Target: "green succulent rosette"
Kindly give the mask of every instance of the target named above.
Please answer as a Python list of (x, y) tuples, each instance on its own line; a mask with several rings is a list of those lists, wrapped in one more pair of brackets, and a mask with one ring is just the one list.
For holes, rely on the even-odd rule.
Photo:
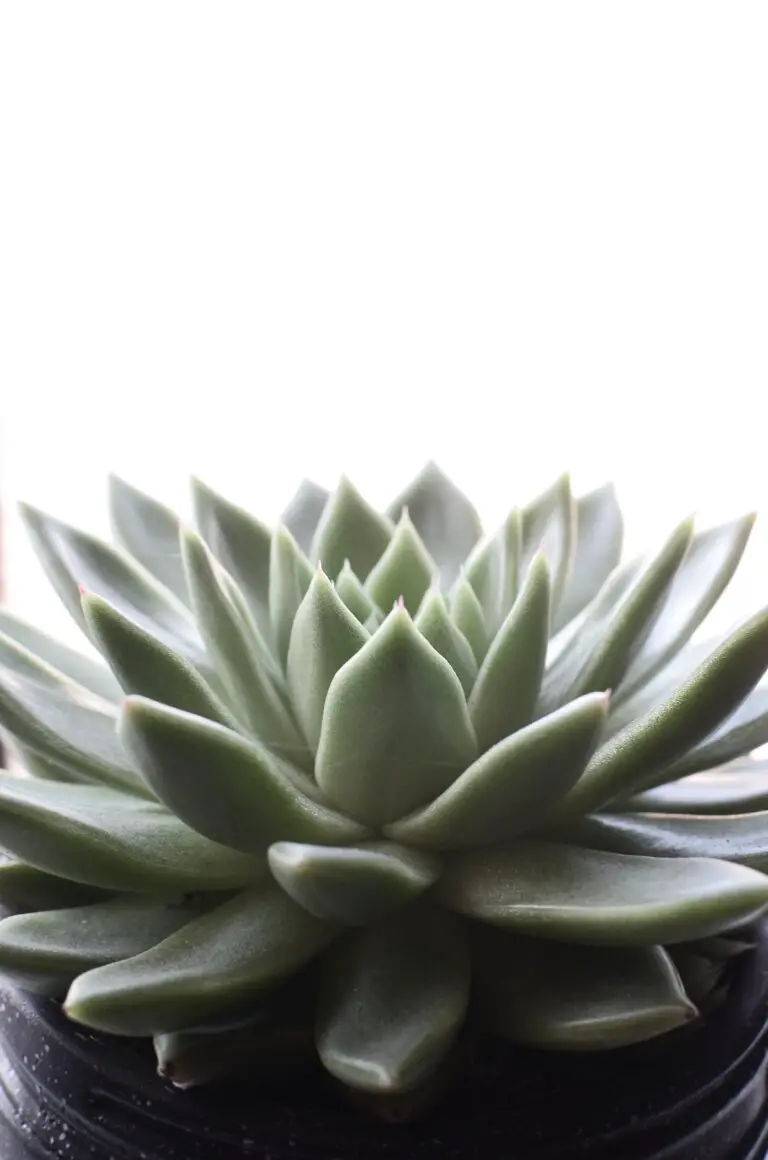
[(23, 509), (29, 532), (49, 580), (98, 653), (78, 653), (7, 611), (0, 613), (0, 720), (21, 767), (0, 775), (0, 898), (13, 913), (0, 922), (0, 973), (24, 988), (61, 999), (69, 1018), (103, 1032), (154, 1038), (161, 1073), (185, 1087), (238, 1071), (259, 1075), (312, 1051), (339, 1083), (365, 1099), (411, 1098), (440, 1080), (463, 1033), (503, 1036), (540, 1049), (591, 1050), (622, 1046), (664, 1034), (697, 1017), (722, 985), (724, 962), (744, 948), (747, 928), (768, 904), (768, 769), (750, 753), (768, 741), (768, 610), (711, 640), (697, 632), (737, 569), (754, 523), (751, 516), (699, 532), (685, 520), (649, 558), (621, 562), (623, 519), (611, 486), (575, 498), (565, 476), (486, 536), (472, 503), (432, 464), (382, 514), (345, 479), (332, 494), (305, 483), (274, 530), (197, 482), (194, 531), (161, 504), (115, 478), (110, 491), (114, 543), (106, 543), (33, 509)]

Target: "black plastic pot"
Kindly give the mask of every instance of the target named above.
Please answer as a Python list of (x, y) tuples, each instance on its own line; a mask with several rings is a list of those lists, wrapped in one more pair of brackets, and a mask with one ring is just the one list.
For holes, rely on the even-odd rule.
[(766, 1055), (768, 1048), (768, 923), (756, 928), (757, 947), (732, 964), (727, 999), (706, 1020), (692, 1028), (638, 1048), (586, 1056), (555, 1056), (493, 1044), (473, 1053), (470, 1065), (448, 1097), (422, 1120), (404, 1125), (377, 1122), (344, 1104), (322, 1076), (307, 1076), (289, 1092), (247, 1085), (177, 1092), (154, 1075), (152, 1054), (146, 1044), (97, 1036), (72, 1027), (54, 1005), (13, 991), (0, 992), (0, 1156), (4, 1160), (264, 1160), (638, 1160), (763, 1160), (768, 1154), (768, 1107), (766, 1103)]

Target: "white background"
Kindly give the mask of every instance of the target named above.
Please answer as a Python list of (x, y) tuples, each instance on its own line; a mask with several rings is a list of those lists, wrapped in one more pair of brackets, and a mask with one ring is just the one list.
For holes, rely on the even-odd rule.
[[(693, 508), (707, 521), (768, 504), (765, 391), (768, 363), (768, 8), (763, 3), (418, 3), (305, 3), (8, 1), (0, 11), (2, 417), (5, 501), (24, 497), (78, 523), (104, 527), (103, 478), (109, 468), (181, 505), (191, 471), (271, 519), (304, 471), (329, 484), (344, 470), (374, 499), (384, 500), (431, 455), (471, 491), (489, 521), (568, 466), (581, 487), (615, 477), (628, 513), (630, 545), (645, 545)], [(67, 630), (12, 519), (9, 534), (11, 604), (51, 627)], [(736, 612), (768, 600), (768, 536), (759, 525), (745, 578), (734, 595)]]

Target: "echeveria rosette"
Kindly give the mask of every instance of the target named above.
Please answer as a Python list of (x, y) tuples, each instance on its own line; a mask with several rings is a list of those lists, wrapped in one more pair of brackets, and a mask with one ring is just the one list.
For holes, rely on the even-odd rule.
[(154, 1038), (160, 1072), (185, 1087), (240, 1069), (256, 1076), (316, 1052), (330, 1073), (365, 1099), (416, 1101), (442, 1079), (462, 1034), (500, 1034), (526, 1045), (568, 1050), (612, 1048), (660, 1035), (698, 1017), (722, 985), (724, 962), (744, 948), (745, 929), (768, 906), (768, 772), (749, 753), (768, 741), (768, 612), (763, 611), (720, 639), (690, 643), (738, 567), (753, 523), (751, 516), (699, 533), (685, 520), (649, 559), (621, 563), (622, 516), (610, 486), (575, 499), (565, 476), (486, 537), (472, 503), (432, 464), (382, 514), (345, 479), (332, 494), (305, 482), (274, 530), (196, 481), (194, 531), (161, 504), (117, 479), (110, 484), (114, 546), (26, 508), (29, 530), (48, 577), (106, 664), (61, 644), (8, 612), (0, 613), (0, 717), (24, 769), (0, 779), (0, 896), (15, 913), (0, 922), (0, 971), (24, 987), (63, 999), (69, 1017), (101, 1031)]

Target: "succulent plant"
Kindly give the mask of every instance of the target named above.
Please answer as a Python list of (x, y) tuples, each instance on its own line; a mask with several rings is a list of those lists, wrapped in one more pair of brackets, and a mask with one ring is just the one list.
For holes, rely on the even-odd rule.
[(344, 479), (333, 494), (304, 483), (274, 532), (200, 483), (194, 485), (196, 532), (156, 501), (116, 478), (110, 483), (114, 546), (26, 507), (28, 530), (50, 581), (103, 659), (73, 650), (5, 611), (0, 618), (0, 718), (23, 768), (0, 775), (0, 897), (14, 913), (0, 921), (0, 972), (23, 987), (60, 999), (69, 1018), (102, 1032), (154, 1038), (161, 1073), (186, 1087), (237, 1070), (267, 1070), (311, 1048), (344, 1088), (383, 1098), (426, 1091), (447, 1067), (461, 1035), (497, 1035), (540, 1048), (587, 1050), (621, 1046), (664, 1034), (698, 1017), (768, 899), (768, 771), (750, 752), (768, 741), (768, 610), (718, 639), (690, 642), (737, 569), (752, 529), (752, 516), (697, 533), (686, 519), (650, 558), (621, 563), (623, 520), (611, 486), (574, 499), (565, 476), (486, 537), (472, 503), (432, 464), (381, 514)]

